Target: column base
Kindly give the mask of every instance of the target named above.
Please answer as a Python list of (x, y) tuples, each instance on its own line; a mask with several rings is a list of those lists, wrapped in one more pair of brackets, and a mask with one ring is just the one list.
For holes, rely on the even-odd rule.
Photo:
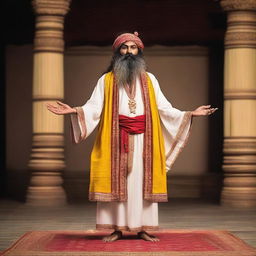
[(30, 186), (28, 189), (27, 193), (26, 204), (34, 206), (63, 206), (67, 204), (67, 201), (65, 192), (63, 188), (61, 187), (52, 187), (48, 186), (42, 187), (36, 187)]
[(222, 192), (221, 199), (221, 205), (226, 206), (236, 207), (239, 208), (256, 208), (256, 188), (224, 188)]

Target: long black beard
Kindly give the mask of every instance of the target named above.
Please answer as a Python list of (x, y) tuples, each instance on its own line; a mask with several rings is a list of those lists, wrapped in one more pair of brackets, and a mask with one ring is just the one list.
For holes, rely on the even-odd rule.
[(130, 54), (122, 55), (120, 54), (115, 56), (115, 58), (113, 64), (113, 73), (114, 71), (116, 81), (118, 85), (127, 85), (125, 84), (131, 85), (136, 81), (136, 77), (146, 70), (145, 62), (143, 57), (142, 54), (139, 54), (135, 55), (128, 53)]

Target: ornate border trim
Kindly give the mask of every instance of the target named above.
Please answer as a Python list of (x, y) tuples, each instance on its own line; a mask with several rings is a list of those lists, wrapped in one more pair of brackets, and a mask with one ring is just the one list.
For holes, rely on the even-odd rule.
[(120, 176), (119, 168), (120, 162), (120, 153), (119, 146), (120, 148), (119, 141), (119, 112), (118, 114), (119, 106), (119, 93), (117, 85), (115, 79), (113, 72), (112, 74), (113, 78), (113, 82), (112, 109), (112, 121), (111, 142), (111, 192), (114, 198), (118, 198), (120, 193), (120, 188), (119, 184)]
[(87, 132), (86, 124), (85, 119), (84, 111), (83, 111), (82, 107), (76, 107), (77, 115), (78, 119), (81, 124), (81, 140), (84, 140), (86, 136)]
[(152, 150), (152, 121), (150, 105), (149, 98), (149, 94), (147, 80), (146, 73), (141, 74), (141, 88), (143, 97), (144, 107), (144, 111), (146, 118), (146, 126), (144, 136), (144, 144), (143, 155), (144, 169), (143, 192), (144, 196), (143, 196), (145, 200), (151, 200), (152, 196)]
[(173, 144), (170, 150), (166, 156), (166, 158), (169, 158), (177, 144), (181, 136), (184, 131), (185, 128), (188, 124), (190, 121), (190, 127), (186, 137), (183, 144), (178, 151), (175, 157), (172, 161), (170, 165), (170, 169), (171, 168), (177, 158), (179, 154), (183, 149), (186, 145), (191, 131), (192, 123), (192, 117), (193, 119), (192, 113), (191, 111), (187, 111), (184, 115), (183, 119), (180, 126), (176, 136), (174, 140)]
[(133, 228), (131, 228), (127, 226), (121, 226), (109, 224), (96, 224), (96, 229), (98, 230), (113, 229), (117, 230), (133, 232), (148, 231), (155, 231), (159, 230), (159, 226), (144, 226)]
[(78, 140), (75, 139), (75, 137), (74, 133), (75, 129), (73, 125), (73, 121), (71, 116), (71, 133), (72, 141), (77, 144), (84, 140), (85, 140), (87, 134), (87, 130), (86, 125), (84, 112), (82, 108), (83, 107), (75, 107), (76, 111), (75, 118), (77, 118), (77, 120), (81, 125), (81, 130), (79, 123), (78, 125), (80, 132)]
[(108, 193), (91, 192), (89, 190), (89, 200), (92, 201), (110, 202), (115, 201), (119, 201), (119, 198), (115, 195)]
[(148, 200), (152, 202), (168, 202), (168, 194), (164, 193), (165, 194), (157, 194), (147, 193), (149, 194), (145, 194), (145, 200)]

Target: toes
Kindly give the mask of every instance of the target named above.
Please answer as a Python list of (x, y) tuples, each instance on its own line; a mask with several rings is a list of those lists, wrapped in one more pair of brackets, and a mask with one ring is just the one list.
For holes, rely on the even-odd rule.
[(161, 241), (156, 237), (152, 236), (150, 237), (150, 241), (155, 242)]
[(107, 238), (106, 238), (105, 242), (111, 242), (113, 240), (111, 239), (113, 238), (109, 237)]
[(143, 239), (143, 240), (152, 242), (156, 242), (160, 241), (157, 237), (150, 235), (145, 232), (144, 233), (140, 233), (139, 236), (139, 238)]
[(102, 239), (104, 242), (109, 242), (109, 236), (105, 237)]
[(110, 235), (105, 237), (104, 236), (102, 240), (105, 242), (113, 242), (119, 239), (121, 239), (122, 234), (120, 234), (116, 232), (115, 232)]

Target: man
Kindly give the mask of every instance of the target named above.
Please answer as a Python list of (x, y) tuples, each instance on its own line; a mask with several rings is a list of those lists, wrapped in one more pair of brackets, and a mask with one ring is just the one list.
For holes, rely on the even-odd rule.
[(61, 102), (57, 101), (58, 107), (48, 103), (48, 109), (56, 114), (71, 114), (73, 140), (77, 143), (88, 137), (99, 123), (99, 128), (91, 157), (90, 184), (89, 199), (97, 202), (97, 210), (96, 225), (97, 229), (115, 229), (113, 233), (103, 238), (107, 243), (122, 238), (122, 230), (138, 232), (138, 237), (145, 240), (155, 242), (160, 240), (156, 237), (151, 235), (145, 231), (158, 229), (158, 202), (167, 202), (166, 170), (170, 169), (176, 158), (186, 143), (189, 133), (192, 117), (197, 116), (209, 115), (216, 111), (216, 107), (211, 109), (210, 105), (200, 107), (193, 111), (181, 111), (173, 108), (161, 92), (157, 79), (150, 73), (146, 72), (143, 54), (144, 46), (136, 31), (134, 34), (126, 33), (117, 37), (113, 44), (114, 54), (110, 66), (105, 74), (99, 79), (91, 97), (84, 106), (73, 108)]

